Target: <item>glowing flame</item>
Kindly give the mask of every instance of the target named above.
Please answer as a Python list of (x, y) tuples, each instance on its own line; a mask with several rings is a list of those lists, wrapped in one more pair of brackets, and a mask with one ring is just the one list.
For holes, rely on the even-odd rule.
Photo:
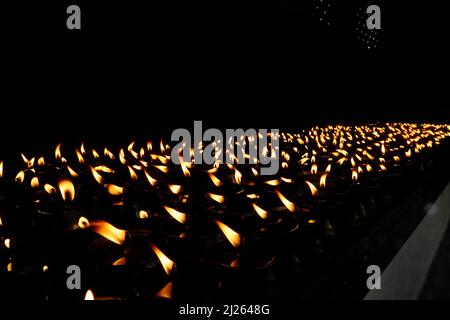
[(181, 163), (181, 165), (182, 171), (185, 177), (190, 177), (190, 172), (187, 167), (184, 163)]
[(96, 172), (101, 171), (105, 173), (114, 173), (114, 170), (104, 165), (99, 165), (94, 168)]
[(70, 180), (67, 179), (63, 179), (59, 181), (58, 184), (62, 198), (66, 201), (73, 201), (75, 197), (75, 188), (73, 184)]
[(315, 163), (313, 163), (311, 169), (311, 174), (317, 174), (318, 170), (318, 165)]
[(131, 180), (136, 181), (138, 179), (137, 175), (133, 169), (132, 167), (128, 166), (127, 166), (128, 168)]
[(84, 164), (84, 159), (82, 153), (76, 149), (76, 153), (78, 160), (78, 161), (80, 164)]
[(31, 187), (34, 188), (38, 188), (39, 186), (39, 179), (37, 177), (33, 177), (31, 180)]
[(139, 218), (142, 219), (148, 219), (149, 217), (148, 212), (144, 211), (145, 210), (140, 210), (139, 213)]
[(354, 169), (352, 169), (352, 179), (353, 181), (357, 181), (358, 179), (358, 171)]
[(166, 211), (175, 219), (179, 222), (183, 224), (185, 223), (186, 219), (186, 214), (176, 210), (172, 208), (167, 206), (163, 206)]
[(239, 247), (241, 242), (241, 238), (240, 234), (235, 231), (223, 223), (217, 220), (214, 220), (216, 224), (221, 230), (227, 239), (231, 244), (231, 245), (235, 247)]
[(118, 196), (123, 194), (124, 188), (113, 184), (106, 184), (108, 193), (114, 196)]
[(23, 171), (21, 171), (16, 175), (15, 180), (15, 181), (19, 183), (23, 183), (25, 176), (25, 172)]
[(120, 245), (124, 243), (126, 238), (126, 231), (117, 228), (107, 222), (100, 220), (95, 220), (91, 222), (89, 222), (88, 228), (93, 231), (97, 233), (107, 239), (115, 243)]
[(4, 242), (5, 247), (9, 249), (11, 248), (11, 240), (9, 239), (5, 239)]
[(104, 155), (112, 160), (116, 159), (115, 158), (114, 154), (109, 150), (105, 147), (104, 150)]
[(173, 286), (172, 282), (168, 282), (156, 295), (156, 297), (170, 299), (172, 298)]
[(151, 243), (151, 247), (153, 251), (154, 251), (162, 265), (167, 275), (170, 275), (172, 271), (174, 266), (174, 262), (165, 255), (156, 245), (152, 244)]
[[(154, 167), (164, 173), (166, 173), (170, 170), (169, 169), (167, 166), (159, 165), (154, 165)], [(186, 168), (185, 168), (186, 170), (188, 169)], [(184, 167), (183, 165), (182, 168)], [(188, 170), (187, 172), (189, 172)], [(183, 171), (184, 173), (184, 170)]]
[(120, 258), (115, 261), (114, 261), (112, 265), (115, 266), (121, 266), (126, 265), (126, 259), (127, 258), (124, 257)]
[(384, 143), (384, 141), (381, 145), (381, 150), (382, 154), (385, 154), (386, 153), (386, 149)]
[(208, 193), (208, 196), (213, 200), (221, 204), (224, 203), (225, 199), (224, 196), (211, 193)]
[(82, 155), (86, 154), (84, 143), (82, 143), (80, 148), (81, 154), (84, 154)]
[(3, 176), (3, 161), (4, 160), (0, 161), (0, 178), (4, 177)]
[(381, 164), (379, 166), (382, 171), (387, 171), (387, 169), (385, 165)]
[(55, 159), (60, 160), (61, 158), (61, 144), (62, 146), (61, 142), (60, 145), (59, 143), (55, 149)]
[(409, 158), (411, 157), (412, 150), (410, 148), (409, 150), (405, 152), (406, 157)]
[(276, 190), (275, 190), (277, 194), (278, 197), (287, 209), (291, 212), (295, 212), (295, 204), (288, 200), (280, 191)]
[(281, 182), (277, 179), (272, 179), (274, 180), (269, 180), (264, 182), (264, 183), (269, 185), (272, 186), (278, 186), (280, 183)]
[(235, 167), (234, 179), (236, 184), (240, 185), (242, 181), (242, 175), (240, 171), (238, 171)]
[(320, 179), (320, 184), (319, 184), (321, 188), (325, 188), (326, 186), (326, 181), (328, 174), (329, 173), (326, 173), (322, 174), (322, 175)]
[(145, 169), (144, 171), (145, 175), (147, 179), (152, 186), (156, 186), (158, 182), (157, 180), (152, 177), (151, 176)]
[(256, 213), (263, 219), (267, 219), (268, 217), (268, 212), (257, 205), (253, 203), (252, 205)]
[(181, 192), (182, 186), (180, 185), (170, 185), (169, 183), (168, 187), (172, 193), (177, 194), (179, 194)]
[(77, 178), (79, 176), (78, 173), (77, 173), (69, 166), (67, 166), (67, 168), (69, 172), (72, 177)]
[(55, 194), (57, 191), (53, 186), (49, 184), (45, 184), (44, 186), (44, 190), (49, 194)]
[(38, 160), (38, 165), (40, 166), (44, 166), (45, 165), (45, 161), (44, 157), (40, 157)]
[(254, 168), (251, 169), (254, 176), (257, 177), (259, 175), (258, 171)]
[(368, 172), (372, 172), (373, 170), (372, 166), (369, 164), (366, 165), (366, 169)]
[(103, 184), (103, 177), (91, 166), (90, 165), (90, 170), (94, 178), (98, 184)]
[(44, 265), (42, 269), (42, 270), (44, 273), (48, 272), (49, 269), (47, 265)]
[(86, 290), (88, 291), (86, 292), (84, 300), (87, 301), (91, 301), (95, 300), (94, 294), (93, 293), (91, 289), (88, 289), (90, 290)]
[(216, 187), (220, 187), (224, 184), (212, 173), (210, 173), (208, 174), (211, 180)]
[(97, 159), (100, 157), (100, 156), (96, 150), (94, 149), (92, 149), (92, 153), (94, 158)]
[(328, 165), (325, 170), (326, 173), (330, 173), (331, 171), (331, 167), (332, 167), (331, 163), (329, 164)]
[(79, 228), (84, 229), (88, 228), (90, 225), (89, 220), (83, 216), (79, 218), (78, 224)]
[(311, 192), (312, 196), (314, 196), (314, 197), (318, 195), (318, 193), (319, 193), (317, 189), (314, 185), (314, 184), (306, 180), (305, 181), (305, 182), (308, 186)]
[(256, 194), (249, 194), (246, 196), (250, 199), (257, 199), (260, 197)]

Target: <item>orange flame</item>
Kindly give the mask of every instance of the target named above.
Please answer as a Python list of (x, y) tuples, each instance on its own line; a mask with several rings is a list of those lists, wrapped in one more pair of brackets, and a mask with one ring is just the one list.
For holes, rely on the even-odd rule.
[(326, 173), (330, 173), (331, 171), (332, 166), (331, 163), (329, 164), (328, 165), (325, 170)]
[(318, 170), (318, 165), (315, 163), (313, 163), (311, 169), (311, 174), (317, 174)]
[(152, 186), (156, 186), (158, 182), (157, 180), (152, 177), (151, 176), (145, 169), (144, 171), (145, 175), (147, 179)]
[(97, 182), (99, 184), (103, 184), (103, 178), (92, 166), (88, 166), (90, 167), (90, 170), (94, 178)]
[(208, 174), (211, 180), (216, 187), (219, 187), (223, 185), (223, 184), (220, 179), (219, 179), (212, 173), (210, 173)]
[(83, 216), (79, 218), (78, 224), (79, 228), (84, 229), (88, 228), (90, 225), (89, 220)]
[(93, 293), (91, 289), (88, 289), (90, 290), (86, 290), (88, 291), (86, 292), (84, 300), (87, 301), (91, 301), (95, 300), (94, 294)]
[(49, 184), (45, 184), (44, 187), (45, 191), (49, 194), (55, 194), (57, 192), (55, 188), (51, 185)]
[(115, 158), (114, 154), (109, 150), (105, 147), (104, 150), (104, 155), (112, 160), (116, 159)]
[(85, 155), (86, 153), (84, 143), (83, 141), (80, 148), (81, 154)]
[(124, 188), (113, 184), (106, 184), (108, 193), (114, 196), (118, 196), (123, 194)]
[(268, 217), (268, 212), (260, 207), (254, 203), (252, 205), (256, 213), (263, 219), (267, 219)]
[(224, 196), (216, 194), (210, 193), (208, 193), (208, 196), (213, 200), (221, 204), (224, 203), (225, 199)]
[(0, 161), (0, 178), (4, 177), (3, 176), (3, 169), (4, 163), (3, 165), (4, 162), (2, 161), (4, 160)]
[(77, 178), (79, 176), (78, 173), (77, 173), (69, 166), (67, 166), (67, 168), (69, 172), (72, 177)]
[(170, 299), (172, 299), (173, 286), (172, 282), (168, 282), (156, 295), (156, 297)]
[(120, 258), (115, 261), (114, 261), (112, 265), (115, 266), (121, 266), (126, 265), (126, 259), (127, 258), (124, 257)]
[(61, 158), (61, 147), (62, 143), (60, 143), (60, 145), (59, 143), (55, 149), (55, 159), (60, 160)]
[(308, 186), (311, 192), (312, 196), (314, 196), (314, 197), (318, 195), (318, 193), (319, 193), (317, 189), (314, 185), (314, 184), (306, 180), (305, 181), (305, 182)]
[(172, 260), (167, 257), (156, 245), (152, 244), (151, 243), (151, 247), (157, 256), (167, 275), (170, 275), (172, 271), (175, 264)]
[(191, 173), (190, 175), (190, 172), (185, 164), (186, 163), (181, 163), (181, 168), (185, 177), (190, 177)]
[(240, 185), (242, 181), (242, 175), (240, 171), (238, 171), (235, 167), (234, 179), (236, 184)]
[(77, 154), (78, 161), (80, 164), (84, 164), (84, 159), (82, 153), (79, 153), (81, 152), (77, 150), (79, 149), (74, 150), (76, 151), (76, 156)]
[(73, 201), (75, 197), (75, 188), (73, 184), (70, 180), (66, 179), (63, 179), (58, 182), (58, 184), (61, 195), (64, 201)]
[(358, 174), (357, 170), (353, 169), (352, 170), (352, 179), (353, 181), (357, 181), (358, 179)]
[(291, 212), (295, 212), (295, 204), (288, 200), (279, 190), (275, 190), (277, 194), (278, 197), (287, 209)]
[[(164, 173), (167, 173), (169, 170), (170, 169), (166, 166), (160, 165), (155, 165), (153, 166)], [(182, 167), (184, 167), (183, 165)], [(187, 168), (186, 169), (187, 171)]]
[(138, 179), (137, 175), (133, 169), (132, 167), (128, 166), (127, 166), (128, 168), (131, 180), (136, 181)]
[(174, 194), (179, 194), (181, 192), (182, 186), (180, 185), (173, 185), (169, 184), (168, 187), (170, 191)]
[(38, 160), (38, 165), (40, 166), (44, 166), (45, 165), (45, 161), (44, 157), (40, 157)]
[(100, 220), (95, 220), (91, 222), (90, 221), (88, 226), (90, 230), (91, 230), (97, 233), (107, 239), (115, 243), (120, 245), (124, 243), (126, 238), (126, 231), (117, 228), (107, 222)]
[(92, 153), (94, 158), (97, 159), (100, 157), (100, 156), (96, 150), (94, 149), (92, 149)]
[(39, 186), (39, 179), (37, 177), (33, 177), (31, 180), (31, 187), (34, 188), (38, 188)]
[(25, 176), (25, 172), (23, 171), (21, 171), (16, 175), (15, 180), (15, 181), (19, 183), (23, 183)]
[(227, 239), (231, 244), (231, 245), (235, 247), (239, 247), (241, 243), (241, 238), (240, 234), (235, 231), (223, 223), (217, 220), (214, 220), (216, 224), (221, 230)]
[(322, 174), (322, 175), (320, 179), (320, 188), (325, 188), (326, 186), (326, 181), (328, 174), (329, 173), (326, 173)]
[(186, 220), (186, 214), (176, 210), (170, 207), (163, 205), (164, 209), (176, 220), (181, 223), (184, 224)]
[(280, 183), (281, 182), (277, 179), (272, 179), (274, 180), (270, 180), (263, 182), (266, 184), (272, 186), (278, 186)]
[(139, 218), (142, 219), (148, 219), (149, 217), (148, 212), (143, 210), (140, 210), (139, 213)]

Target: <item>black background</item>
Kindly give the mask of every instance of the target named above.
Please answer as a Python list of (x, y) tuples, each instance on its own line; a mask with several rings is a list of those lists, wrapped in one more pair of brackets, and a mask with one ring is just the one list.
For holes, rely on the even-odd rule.
[[(400, 1), (334, 1), (333, 27), (323, 27), (311, 14), (312, 0), (295, 0), (137, 1), (73, 0), (69, 1), (17, 1), (1, 5), (2, 58), (1, 111), (2, 126), (0, 131), (3, 145), (18, 148), (31, 144), (44, 144), (67, 140), (88, 139), (114, 142), (154, 130), (165, 132), (177, 126), (191, 127), (193, 120), (203, 120), (206, 127), (257, 127), (286, 128), (319, 123), (354, 122), (383, 120), (422, 121), (450, 121), (446, 95), (447, 73), (445, 15), (444, 8), (422, 2)], [(365, 50), (356, 39), (354, 14), (358, 8), (375, 3), (382, 9), (381, 50)], [(79, 4), (82, 11), (82, 31), (66, 30), (66, 7), (71, 4)]]

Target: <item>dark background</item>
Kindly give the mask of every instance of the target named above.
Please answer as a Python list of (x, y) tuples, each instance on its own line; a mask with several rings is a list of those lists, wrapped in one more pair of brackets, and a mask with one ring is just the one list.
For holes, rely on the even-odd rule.
[[(332, 27), (324, 27), (312, 14), (316, 0), (285, 0), (145, 1), (72, 0), (68, 1), (16, 1), (1, 5), (0, 16), (2, 39), (1, 130), (3, 150), (19, 149), (38, 144), (43, 145), (67, 140), (120, 141), (155, 130), (166, 133), (178, 126), (191, 127), (194, 119), (203, 120), (206, 127), (256, 127), (289, 128), (318, 123), (389, 121), (450, 121), (446, 92), (448, 64), (446, 47), (445, 10), (438, 5), (407, 1), (333, 1)], [(375, 50), (366, 50), (357, 39), (355, 10), (370, 4), (378, 4), (382, 11), (381, 47)], [(69, 4), (79, 4), (82, 11), (82, 31), (66, 30), (66, 9)]]

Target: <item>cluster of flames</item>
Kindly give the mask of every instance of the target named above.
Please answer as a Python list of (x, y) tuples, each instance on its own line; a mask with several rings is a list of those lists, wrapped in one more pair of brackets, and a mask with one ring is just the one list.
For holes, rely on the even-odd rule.
[[(281, 133), (280, 173), (272, 177), (259, 176), (258, 163), (245, 165), (245, 170), (234, 164), (195, 165), (193, 154), (190, 162), (181, 161), (181, 165), (174, 165), (171, 160), (171, 147), (162, 140), (156, 148), (151, 140), (139, 148), (134, 141), (126, 147), (115, 150), (106, 147), (101, 150), (87, 147), (84, 143), (72, 150), (67, 150), (63, 144), (58, 144), (52, 157), (21, 155), (23, 168), (13, 174), (15, 182), (31, 190), (56, 201), (63, 201), (69, 204), (77, 201), (77, 192), (80, 182), (89, 179), (100, 189), (109, 194), (114, 205), (124, 205), (123, 198), (128, 186), (134, 183), (145, 182), (145, 188), (158, 188), (159, 192), (165, 192), (175, 196), (183, 202), (188, 201), (189, 196), (185, 191), (185, 187), (192, 175), (201, 172), (206, 176), (209, 184), (209, 190), (205, 196), (218, 205), (225, 206), (231, 195), (223, 193), (223, 185), (229, 183), (240, 186), (248, 200), (253, 211), (262, 219), (268, 219), (271, 213), (269, 208), (264, 208), (258, 201), (261, 195), (246, 190), (246, 186), (254, 184), (255, 179), (275, 194), (281, 206), (293, 213), (298, 212), (298, 203), (282, 191), (282, 186), (301, 182), (313, 197), (317, 197), (323, 189), (327, 188), (327, 180), (334, 175), (346, 176), (351, 183), (356, 183), (366, 174), (374, 173), (387, 174), (390, 169), (412, 159), (426, 150), (440, 144), (443, 139), (450, 137), (450, 125), (390, 123), (380, 125), (360, 126), (334, 126), (316, 127), (297, 133)], [(126, 244), (128, 232), (102, 220), (90, 220), (80, 215), (77, 228), (90, 230), (119, 245)], [(222, 221), (214, 220), (218, 228), (233, 247), (238, 248), (241, 244), (241, 235)], [(153, 250), (166, 274), (170, 276), (176, 264), (154, 244), (149, 244), (149, 249)], [(160, 209), (181, 224), (186, 224), (188, 213), (180, 211), (175, 203), (165, 203)], [(156, 294), (161, 297), (171, 298), (172, 281)], [(137, 213), (138, 219), (148, 219), (152, 213), (140, 209)], [(4, 178), (4, 163), (0, 160), (0, 179)], [(180, 178), (177, 184), (169, 183), (172, 174)], [(51, 176), (51, 182), (45, 174), (50, 168), (57, 176)], [(126, 263), (126, 258), (120, 258), (113, 265), (121, 265)], [(9, 248), (11, 244), (11, 239), (2, 239), (5, 246)], [(91, 290), (86, 293), (86, 299), (95, 299)], [(118, 170), (122, 172), (121, 179), (116, 179)], [(126, 172), (127, 180), (123, 179), (123, 172)], [(3, 223), (0, 216), (0, 228)], [(39, 204), (40, 198), (34, 201)]]

